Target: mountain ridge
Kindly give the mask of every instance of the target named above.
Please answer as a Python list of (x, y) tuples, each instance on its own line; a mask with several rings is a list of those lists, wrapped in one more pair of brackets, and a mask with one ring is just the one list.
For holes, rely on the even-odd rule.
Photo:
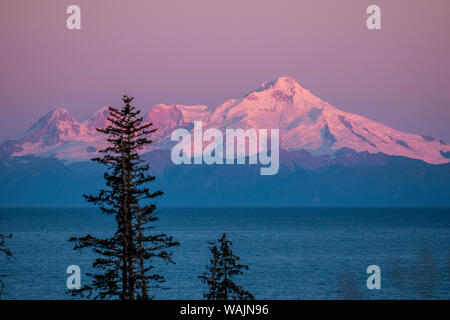
[[(289, 151), (306, 150), (314, 155), (333, 154), (344, 148), (349, 148), (357, 152), (382, 153), (394, 156), (402, 156), (435, 164), (450, 162), (450, 146), (441, 140), (400, 131), (362, 116), (342, 111), (322, 100), (300, 85), (292, 77), (280, 77), (275, 80), (263, 82), (258, 88), (249, 92), (239, 99), (229, 99), (215, 109), (204, 105), (175, 105), (156, 104), (144, 116), (145, 120), (153, 123), (158, 130), (152, 138), (154, 144), (142, 153), (157, 149), (170, 149), (173, 144), (170, 140), (171, 132), (178, 128), (192, 129), (194, 121), (202, 121), (204, 128), (217, 128), (223, 131), (227, 128), (280, 129), (280, 149)], [(69, 111), (63, 108), (57, 108), (35, 122), (25, 134), (14, 140), (8, 140), (0, 145), (0, 158), (13, 157), (33, 154), (45, 157), (54, 156), (59, 159), (71, 162), (90, 159), (95, 152), (105, 146), (105, 138), (96, 132), (96, 128), (107, 125), (108, 107), (104, 106), (85, 121), (79, 122), (71, 116)]]
[[(258, 165), (224, 166), (177, 166), (170, 161), (170, 150), (157, 149), (146, 153), (142, 157), (150, 166), (151, 173), (157, 177), (155, 183), (148, 187), (157, 187), (165, 192), (158, 204), (162, 206), (374, 206), (450, 206), (450, 163), (437, 165), (428, 164), (420, 160), (382, 154), (374, 154), (343, 149), (332, 155), (315, 156), (304, 150), (298, 151), (281, 151), (280, 156), (280, 169), (278, 175), (268, 176), (260, 176)], [(82, 194), (95, 193), (104, 186), (104, 167), (90, 161), (75, 162), (68, 164), (53, 157), (44, 158), (31, 155), (0, 160), (0, 206), (87, 206)]]

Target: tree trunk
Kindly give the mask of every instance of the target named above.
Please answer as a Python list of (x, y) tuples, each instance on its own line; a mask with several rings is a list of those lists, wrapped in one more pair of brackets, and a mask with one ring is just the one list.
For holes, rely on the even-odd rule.
[(122, 193), (123, 201), (122, 206), (123, 210), (122, 217), (123, 229), (124, 227), (122, 240), (123, 244), (123, 254), (122, 261), (123, 259), (122, 273), (123, 277), (122, 282), (122, 291), (121, 300), (127, 300), (128, 288), (128, 243), (127, 239), (128, 235), (128, 224), (127, 201), (128, 197), (126, 187), (126, 181), (125, 170), (126, 172), (125, 163), (125, 153), (123, 139), (123, 133), (121, 136), (121, 154), (122, 176)]

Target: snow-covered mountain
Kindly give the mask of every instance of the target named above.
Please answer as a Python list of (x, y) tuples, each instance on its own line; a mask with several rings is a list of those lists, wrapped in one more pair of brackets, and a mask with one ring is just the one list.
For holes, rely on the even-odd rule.
[[(450, 162), (450, 147), (445, 142), (415, 134), (405, 133), (358, 115), (344, 112), (325, 102), (300, 86), (296, 81), (289, 77), (281, 77), (273, 81), (264, 83), (257, 89), (238, 99), (231, 99), (214, 109), (204, 105), (187, 106), (183, 105), (155, 105), (145, 116), (145, 120), (153, 123), (158, 130), (153, 138), (155, 143), (146, 152), (152, 149), (167, 149), (171, 147), (170, 136), (173, 130), (180, 127), (192, 129), (193, 121), (201, 120), (205, 128), (213, 127), (223, 130), (227, 128), (259, 128), (280, 130), (280, 148), (286, 150), (299, 150), (304, 149), (316, 155), (333, 153), (342, 148), (401, 156), (423, 160), (435, 164)], [(0, 147), (0, 156), (20, 156), (33, 154), (45, 157), (53, 155), (57, 158), (70, 161), (85, 160), (91, 158), (96, 151), (105, 145), (105, 138), (96, 132), (95, 128), (103, 127), (107, 124), (108, 108), (104, 106), (85, 121), (80, 123), (73, 119), (67, 110), (59, 108), (42, 117), (23, 135), (17, 139), (4, 142)]]
[(235, 128), (280, 128), (280, 147), (285, 150), (297, 150), (304, 149), (309, 151), (313, 154), (329, 154), (346, 147), (358, 151), (367, 151), (371, 153), (382, 153), (420, 159), (430, 163), (445, 163), (450, 161), (448, 152), (450, 148), (445, 142), (415, 134), (405, 133), (358, 115), (344, 112), (325, 102), (300, 86), (296, 81), (289, 77), (281, 77), (274, 81), (263, 83), (260, 87), (238, 100), (232, 99), (217, 108), (211, 116), (208, 126), (224, 129), (228, 127)]

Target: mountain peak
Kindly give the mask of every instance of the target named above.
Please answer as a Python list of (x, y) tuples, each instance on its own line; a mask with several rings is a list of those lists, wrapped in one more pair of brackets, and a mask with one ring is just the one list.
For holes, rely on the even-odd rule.
[(90, 118), (83, 123), (85, 126), (89, 134), (94, 135), (92, 134), (97, 134), (97, 128), (103, 128), (107, 125), (109, 113), (109, 106), (104, 106), (96, 111)]
[(69, 111), (66, 109), (62, 107), (57, 107), (47, 114), (48, 117), (50, 118), (63, 119), (61, 118), (71, 117)]
[(56, 108), (52, 111), (53, 113), (64, 114), (68, 113), (70, 112), (66, 109), (62, 107), (58, 107)]
[(286, 76), (282, 76), (270, 81), (266, 81), (261, 84), (259, 90), (256, 91), (262, 91), (273, 88), (273, 89), (277, 89), (295, 91), (303, 93), (310, 92), (301, 86), (299, 84), (293, 77)]
[(270, 81), (266, 81), (261, 84), (257, 89), (249, 92), (242, 98), (252, 100), (257, 100), (262, 95), (266, 95), (271, 96), (275, 98), (285, 98), (291, 100), (292, 102), (295, 95), (297, 98), (302, 97), (307, 99), (320, 100), (316, 97), (308, 90), (299, 85), (299, 84), (294, 78), (287, 76), (282, 76)]
[(103, 107), (97, 110), (94, 114), (94, 116), (96, 116), (100, 114), (104, 114), (108, 112), (109, 112), (109, 110), (110, 106), (103, 106)]
[(65, 122), (75, 123), (76, 122), (72, 117), (67, 109), (61, 107), (57, 107), (42, 117), (35, 123), (31, 126), (27, 133), (30, 133), (38, 129), (41, 129), (48, 126), (56, 123)]

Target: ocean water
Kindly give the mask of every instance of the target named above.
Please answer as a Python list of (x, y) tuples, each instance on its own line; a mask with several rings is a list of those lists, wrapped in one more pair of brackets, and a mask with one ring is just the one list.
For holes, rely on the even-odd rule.
[[(209, 258), (208, 241), (219, 238), (224, 231), (232, 241), (234, 251), (250, 269), (235, 280), (260, 299), (450, 299), (450, 208), (160, 208), (161, 214), (156, 230), (173, 236), (182, 245), (174, 249), (175, 265), (158, 265), (158, 271), (167, 277), (166, 286), (172, 289), (160, 289), (153, 292), (155, 299), (201, 299), (205, 288), (198, 277), (204, 270)], [(12, 233), (14, 237), (6, 242), (16, 258), (9, 261), (0, 256), (0, 274), (8, 274), (3, 280), (6, 286), (3, 299), (74, 299), (66, 293), (67, 266), (74, 264), (80, 266), (82, 273), (88, 271), (95, 256), (89, 251), (80, 252), (72, 250), (72, 244), (66, 240), (72, 236), (81, 236), (89, 233), (99, 236), (109, 234), (113, 227), (113, 218), (102, 214), (96, 208), (0, 208), (0, 233)], [(381, 290), (369, 290), (366, 286), (367, 275), (366, 268), (370, 265), (378, 265), (381, 270)], [(89, 280), (83, 274), (82, 283)]]

